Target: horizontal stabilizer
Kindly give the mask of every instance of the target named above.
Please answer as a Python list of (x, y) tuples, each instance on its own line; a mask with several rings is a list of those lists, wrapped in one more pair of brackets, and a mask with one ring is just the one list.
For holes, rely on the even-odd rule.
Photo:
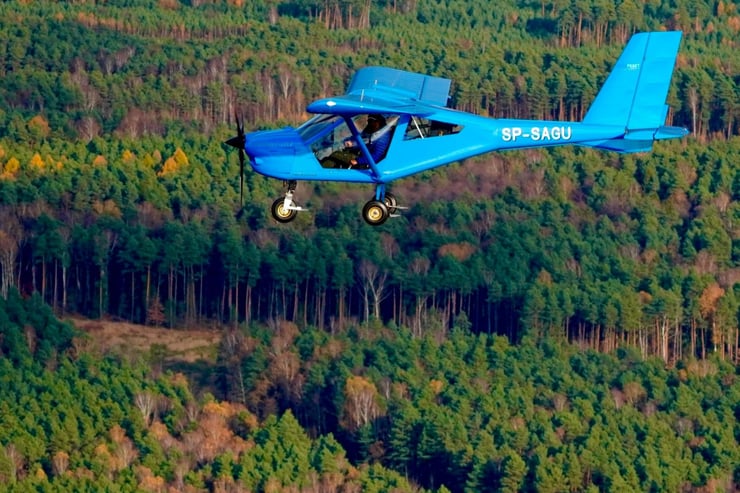
[(688, 135), (689, 131), (685, 128), (681, 127), (669, 126), (662, 126), (657, 129), (654, 138), (656, 140), (664, 140), (669, 139), (680, 138)]
[(623, 137), (627, 140), (662, 140), (676, 138), (680, 138), (687, 135), (688, 131), (684, 128), (680, 127), (662, 126), (656, 129), (638, 130), (631, 130)]
[(652, 150), (653, 140), (637, 140), (615, 139), (598, 141), (582, 143), (581, 145), (594, 148), (622, 153), (629, 153), (648, 152)]
[(652, 150), (653, 142), (657, 140), (662, 140), (680, 138), (688, 134), (688, 130), (682, 127), (662, 126), (656, 129), (630, 131), (622, 138), (587, 142), (580, 144), (585, 146), (624, 153), (648, 152)]

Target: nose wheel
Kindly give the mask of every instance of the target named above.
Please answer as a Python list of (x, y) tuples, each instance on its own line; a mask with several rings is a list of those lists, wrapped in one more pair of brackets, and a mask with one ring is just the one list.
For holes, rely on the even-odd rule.
[(296, 186), (296, 181), (291, 181), (287, 183), (287, 190), (285, 196), (274, 201), (271, 208), (272, 215), (275, 220), (281, 223), (287, 223), (293, 221), (297, 215), (298, 212), (306, 209), (296, 205), (293, 200), (293, 196)]
[(293, 208), (296, 206), (292, 199), (282, 198), (278, 198), (272, 203), (271, 212), (273, 217), (277, 222), (286, 223), (291, 222), (297, 215), (297, 210)]

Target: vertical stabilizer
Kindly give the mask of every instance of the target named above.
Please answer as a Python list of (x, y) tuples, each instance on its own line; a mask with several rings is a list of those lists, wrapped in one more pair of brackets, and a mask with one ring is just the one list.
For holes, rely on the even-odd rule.
[(589, 124), (617, 125), (624, 126), (626, 131), (654, 130), (664, 126), (668, 108), (666, 100), (682, 34), (679, 30), (671, 32), (652, 32), (635, 34), (628, 43), (582, 122)]

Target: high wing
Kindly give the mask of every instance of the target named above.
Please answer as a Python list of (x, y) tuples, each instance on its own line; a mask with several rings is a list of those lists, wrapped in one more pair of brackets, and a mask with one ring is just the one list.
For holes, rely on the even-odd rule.
[(432, 114), (440, 108), (448, 107), (450, 79), (409, 72), (385, 67), (367, 67), (358, 71), (353, 78), (345, 95), (317, 100), (307, 106), (307, 112), (316, 113), (342, 115), (351, 115), (361, 113), (388, 113), (424, 116)]
[(350, 83), (347, 94), (356, 94), (371, 91), (379, 91), (385, 93), (397, 93), (400, 97), (404, 97), (433, 105), (445, 107), (448, 101), (451, 82), (449, 79), (384, 67), (366, 67), (357, 72)]

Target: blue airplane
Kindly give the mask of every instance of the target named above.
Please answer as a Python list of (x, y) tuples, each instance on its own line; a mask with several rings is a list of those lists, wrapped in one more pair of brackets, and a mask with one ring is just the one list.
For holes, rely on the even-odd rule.
[(255, 172), (286, 182), (286, 195), (274, 201), (271, 210), (274, 219), (282, 223), (291, 222), (302, 209), (293, 199), (298, 180), (317, 180), (375, 184), (375, 195), (363, 208), (362, 217), (370, 225), (381, 225), (401, 208), (386, 186), (391, 182), (417, 173), (491, 151), (567, 145), (578, 145), (625, 153), (650, 151), (655, 140), (680, 138), (688, 134), (688, 129), (665, 125), (668, 108), (666, 101), (682, 32), (641, 32), (631, 38), (581, 122), (489, 118), (448, 108), (450, 80), (386, 67), (367, 67), (356, 72), (345, 95), (312, 101), (305, 109), (314, 116), (298, 127), (245, 133), (242, 123), (237, 120), (237, 135), (225, 143), (239, 149), (242, 189), (245, 154)]

